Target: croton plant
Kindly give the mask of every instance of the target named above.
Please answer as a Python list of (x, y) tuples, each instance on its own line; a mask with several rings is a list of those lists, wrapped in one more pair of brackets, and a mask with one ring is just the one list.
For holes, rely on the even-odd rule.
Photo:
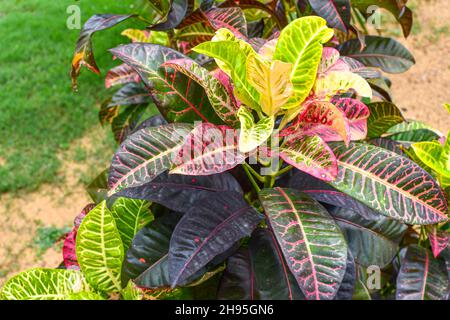
[(122, 31), (132, 42), (109, 50), (120, 63), (106, 74), (106, 88), (122, 86), (101, 106), (100, 117), (102, 124), (110, 123), (119, 146), (109, 167), (87, 187), (92, 200), (75, 219), (73, 231), (64, 239), (63, 262), (57, 269), (32, 269), (18, 274), (3, 285), (2, 299), (389, 299), (449, 299), (448, 197), (450, 182), (450, 141), (425, 123), (407, 120), (392, 100), (389, 80), (384, 74), (404, 72), (415, 63), (411, 53), (396, 40), (372, 33), (367, 10), (373, 3), (394, 15), (407, 37), (412, 27), (412, 13), (401, 0), (313, 0), (260, 2), (256, 0), (195, 1), (187, 0), (150, 0), (130, 15), (96, 14), (85, 23), (77, 44), (71, 71), (74, 87), (82, 65), (99, 74), (91, 39), (94, 33), (128, 20), (136, 22), (136, 28)]

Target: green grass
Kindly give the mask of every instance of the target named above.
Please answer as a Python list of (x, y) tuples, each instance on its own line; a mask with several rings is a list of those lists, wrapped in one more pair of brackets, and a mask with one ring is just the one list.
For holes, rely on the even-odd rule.
[(62, 248), (63, 243), (62, 239), (65, 234), (71, 231), (71, 227), (66, 227), (60, 228), (53, 226), (42, 226), (37, 229), (34, 244), (37, 250), (37, 256), (39, 257), (43, 254), (50, 248), (58, 242)]
[(55, 181), (57, 171), (61, 164), (56, 156), (68, 148), (73, 140), (82, 136), (97, 123), (98, 104), (109, 94), (103, 86), (103, 77), (109, 67), (116, 64), (106, 50), (126, 41), (120, 34), (121, 29), (132, 26), (132, 22), (127, 22), (112, 29), (97, 33), (94, 37), (95, 55), (103, 76), (100, 77), (84, 69), (79, 80), (79, 90), (76, 94), (72, 91), (69, 75), (71, 58), (80, 30), (69, 30), (66, 26), (67, 15), (66, 10), (69, 5), (76, 4), (80, 6), (82, 24), (94, 13), (129, 13), (130, 4), (136, 1), (86, 0), (0, 0), (0, 138), (0, 192), (15, 191), (20, 189), (33, 190), (43, 183)]

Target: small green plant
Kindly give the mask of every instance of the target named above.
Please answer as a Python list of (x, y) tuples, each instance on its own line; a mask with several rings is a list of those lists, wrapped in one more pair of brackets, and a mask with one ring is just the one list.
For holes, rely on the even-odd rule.
[[(200, 298), (241, 299), (390, 299), (446, 299), (448, 295), (448, 203), (444, 188), (448, 182), (448, 146), (441, 134), (423, 123), (406, 120), (391, 98), (390, 81), (380, 71), (397, 73), (405, 71), (414, 64), (414, 59), (407, 49), (393, 39), (363, 34), (369, 1), (331, 1), (283, 1), (266, 4), (254, 0), (192, 3), (184, 0), (150, 2), (150, 16), (120, 15), (96, 15), (87, 22), (78, 41), (72, 67), (74, 86), (82, 65), (98, 73), (90, 41), (93, 33), (128, 19), (151, 22), (147, 29), (129, 29), (122, 33), (133, 41), (109, 51), (122, 63), (107, 73), (106, 87), (123, 85), (100, 110), (101, 123), (110, 123), (119, 145), (108, 170), (103, 171), (87, 188), (93, 202), (76, 218), (73, 229), (66, 238), (63, 250), (65, 270), (33, 269), (19, 274), (8, 281), (0, 292), (3, 299), (193, 299)], [(406, 6), (395, 1), (376, 1), (379, 5), (393, 13), (406, 36), (412, 28), (412, 13)], [(373, 270), (378, 270), (380, 287), (372, 286), (368, 281)], [(160, 114), (149, 116), (156, 108)]]

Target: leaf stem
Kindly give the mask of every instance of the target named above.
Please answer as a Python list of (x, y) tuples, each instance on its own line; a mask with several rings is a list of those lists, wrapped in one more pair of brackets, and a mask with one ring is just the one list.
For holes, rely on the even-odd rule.
[(245, 162), (243, 162), (243, 166), (247, 168), (252, 175), (260, 182), (264, 182), (265, 180), (265, 178), (258, 174), (250, 165)]
[(285, 173), (290, 171), (291, 169), (292, 171), (293, 166), (291, 165), (289, 165), (284, 168), (278, 171), (275, 176), (276, 177), (283, 175)]
[(246, 162), (242, 163), (244, 164), (243, 167), (252, 185), (257, 193), (259, 193), (261, 190), (254, 178), (250, 171), (249, 171), (248, 167), (250, 167)]

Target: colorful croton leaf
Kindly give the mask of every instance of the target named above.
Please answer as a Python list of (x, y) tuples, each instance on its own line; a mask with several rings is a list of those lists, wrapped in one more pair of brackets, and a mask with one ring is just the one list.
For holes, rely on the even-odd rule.
[(118, 66), (111, 69), (107, 74), (105, 78), (105, 87), (108, 88), (121, 84), (133, 82), (137, 82), (141, 81), (141, 80), (137, 72), (132, 68), (126, 64), (122, 64)]
[(397, 280), (397, 287), (396, 296), (397, 300), (441, 300), (445, 299), (448, 292), (448, 277), (445, 262), (440, 259), (435, 259), (427, 249), (416, 245), (410, 245), (407, 249), (406, 254), (401, 263), (401, 268)]
[(122, 189), (130, 187), (135, 187), (143, 184), (149, 182), (164, 171), (170, 169), (174, 152), (178, 151), (184, 142), (185, 138), (192, 130), (192, 126), (187, 124), (169, 124), (164, 126), (144, 128), (128, 137), (120, 146), (114, 156), (109, 173), (108, 184), (112, 194)]
[(440, 230), (438, 226), (439, 225), (431, 225), (426, 227), (427, 234), (430, 244), (434, 257), (438, 257), (444, 249), (445, 250), (449, 245), (450, 239), (450, 235), (448, 231)]
[(257, 109), (259, 109), (259, 95), (255, 88), (251, 86), (247, 78), (247, 69), (246, 64), (248, 54), (255, 52), (249, 44), (242, 40), (235, 38), (231, 32), (226, 29), (219, 29), (212, 40), (213, 41), (205, 42), (192, 49), (194, 51), (214, 58), (219, 67), (228, 75), (230, 76), (234, 84), (234, 92), (236, 96), (241, 102), (250, 107)]
[(140, 229), (154, 219), (153, 215), (149, 209), (150, 203), (146, 201), (121, 197), (114, 202), (111, 208), (111, 212), (115, 220), (117, 229), (121, 237), (125, 252), (131, 244), (133, 238)]
[(168, 45), (169, 43), (169, 39), (167, 33), (163, 32), (145, 30), (133, 29), (126, 29), (120, 34), (124, 36), (125, 36), (131, 40), (133, 42), (151, 43), (163, 45)]
[[(349, 126), (349, 140), (353, 141), (358, 140), (362, 140), (366, 138), (368, 129), (367, 126), (367, 120), (370, 114), (368, 107), (362, 102), (356, 99), (348, 98), (332, 98), (330, 102), (340, 109), (344, 114)], [(341, 136), (333, 135), (329, 132), (327, 136), (327, 141), (338, 141)]]
[[(349, 120), (346, 115), (343, 109), (352, 117), (358, 119), (353, 127), (357, 130), (364, 124), (358, 123), (364, 116), (364, 110), (350, 110), (351, 107), (344, 106), (344, 108), (339, 108), (332, 103), (327, 101), (312, 101), (304, 106), (304, 111), (294, 120), (292, 124), (281, 131), (281, 136), (285, 136), (287, 140), (292, 140), (305, 135), (310, 136), (318, 135), (325, 141), (343, 141), (348, 145), (352, 137), (351, 136)], [(359, 104), (355, 103), (356, 108), (358, 108)], [(354, 136), (357, 138), (360, 136)]]
[(304, 135), (304, 136), (293, 139), (288, 141), (279, 148), (279, 155), (285, 162), (313, 176), (326, 181), (332, 181), (337, 177), (338, 169), (336, 159), (333, 153), (324, 140), (317, 136)]
[(350, 195), (375, 210), (389, 217), (411, 224), (432, 224), (448, 220), (447, 214), (448, 206), (446, 197), (436, 181), (424, 170), (413, 162), (406, 158), (381, 148), (361, 143), (351, 143), (348, 148), (340, 143), (333, 143), (332, 149), (337, 159), (338, 165), (338, 176), (334, 181), (330, 182), (332, 186), (341, 191)]
[[(233, 192), (225, 192), (212, 195), (206, 199), (202, 200), (184, 214), (180, 221), (175, 228), (170, 243), (170, 247), (168, 260), (169, 266), (169, 275), (172, 287), (183, 282), (218, 255), (228, 250), (239, 240), (243, 237), (249, 236), (261, 219), (257, 211), (245, 202), (241, 194)], [(202, 221), (202, 225), (198, 225), (198, 221)]]
[(76, 241), (76, 253), (80, 268), (86, 278), (87, 282), (95, 289), (106, 293), (115, 292), (120, 292), (122, 289), (120, 278), (122, 263), (124, 256), (124, 249), (120, 233), (118, 229), (113, 215), (106, 205), (106, 201), (103, 201), (93, 209), (89, 213), (83, 220), (78, 230)]
[(374, 102), (367, 105), (369, 109), (370, 113), (368, 120), (368, 130), (369, 128), (368, 136), (372, 138), (380, 136), (388, 131), (388, 129), (392, 127), (397, 124), (404, 122), (405, 120), (399, 108), (394, 104), (390, 102)]
[(248, 248), (243, 248), (227, 259), (227, 265), (220, 284), (218, 295), (218, 299), (247, 300), (303, 300), (304, 296), (297, 284), (293, 275), (290, 271), (283, 256), (273, 232), (267, 228), (257, 228), (253, 233), (250, 239)]
[(195, 25), (201, 24), (205, 26), (210, 27), (214, 30), (218, 30), (222, 28), (225, 28), (229, 30), (238, 38), (244, 39), (248, 36), (247, 29), (247, 22), (243, 10), (239, 7), (228, 7), (224, 8), (220, 7), (214, 7), (207, 10), (200, 8), (195, 11), (184, 19), (178, 28), (182, 28), (181, 33), (183, 29)]
[(370, 86), (365, 79), (355, 73), (348, 71), (332, 71), (323, 75), (319, 75), (314, 85), (314, 94), (321, 99), (327, 100), (331, 99), (335, 95), (349, 91), (352, 88), (359, 96), (367, 98), (372, 98), (372, 90)]
[(150, 182), (138, 187), (128, 188), (117, 193), (116, 196), (131, 198), (151, 201), (162, 205), (169, 209), (180, 212), (191, 206), (197, 201), (202, 198), (217, 192), (233, 191), (243, 193), (242, 189), (237, 180), (229, 173), (214, 174), (203, 176), (198, 176), (194, 177), (186, 175), (172, 174), (165, 172), (154, 179)]
[(255, 122), (254, 117), (251, 110), (243, 106), (242, 105), (238, 111), (237, 115), (241, 123), (241, 128), (239, 138), (239, 151), (243, 153), (251, 152), (253, 151), (270, 137), (273, 131), (275, 123), (274, 116), (265, 117), (261, 119), (256, 123)]
[(81, 66), (85, 66), (92, 71), (98, 74), (101, 73), (95, 61), (92, 46), (92, 37), (95, 32), (113, 27), (117, 24), (130, 18), (133, 15), (122, 15), (102, 14), (92, 16), (84, 25), (79, 37), (72, 62), (72, 66), (71, 75), (73, 88), (77, 88), (77, 79), (80, 73)]
[(342, 208), (336, 208), (330, 212), (344, 234), (348, 245), (352, 253), (359, 265), (368, 267), (374, 265), (384, 268), (391, 263), (397, 253), (399, 248), (399, 244), (405, 233), (407, 228), (403, 223), (383, 216), (369, 209), (363, 212)]
[(342, 56), (352, 57), (367, 66), (376, 67), (381, 69), (386, 72), (393, 73), (399, 73), (407, 71), (415, 62), (414, 58), (410, 52), (399, 42), (391, 38), (386, 38), (378, 36), (373, 36), (369, 35), (364, 37), (366, 46), (361, 50), (360, 44), (358, 39), (351, 39), (339, 45), (337, 49), (338, 49)]
[(77, 260), (76, 251), (76, 238), (78, 229), (81, 223), (84, 218), (95, 206), (95, 204), (87, 204), (83, 209), (80, 214), (78, 214), (74, 221), (72, 230), (67, 234), (63, 244), (62, 252), (63, 256), (63, 260), (64, 264), (67, 269), (72, 269), (79, 270), (79, 265)]
[(284, 105), (290, 98), (293, 92), (293, 86), (290, 80), (286, 75), (290, 74), (292, 69), (292, 64), (283, 62), (277, 60), (271, 61), (267, 61), (257, 54), (251, 53), (247, 58), (247, 76), (249, 83), (260, 93), (260, 101), (259, 101), (262, 111), (269, 117), (277, 114)]
[(157, 288), (170, 286), (170, 282), (168, 272), (168, 253), (171, 236), (175, 227), (181, 218), (182, 214), (174, 212), (170, 213), (161, 217), (156, 219), (138, 231), (136, 235), (133, 239), (132, 244), (126, 255), (123, 265), (122, 283), (132, 279), (138, 285), (144, 288)]
[(314, 11), (320, 16), (325, 19), (330, 27), (336, 28), (347, 33), (350, 22), (351, 14), (351, 9), (350, 0), (309, 0), (309, 3)]
[(209, 100), (217, 115), (227, 124), (233, 127), (237, 126), (239, 121), (236, 116), (236, 114), (238, 107), (236, 101), (225, 85), (216, 77), (214, 73), (211, 73), (193, 60), (188, 58), (178, 59), (166, 61), (162, 66), (172, 68), (184, 74), (195, 81), (204, 88)]
[(290, 108), (295, 107), (302, 103), (310, 93), (315, 81), (317, 70), (321, 60), (322, 52), (322, 45), (331, 39), (334, 31), (326, 26), (326, 21), (319, 17), (302, 17), (291, 22), (287, 27), (282, 30), (278, 39), (273, 59), (293, 64), (292, 70), (289, 77), (294, 89), (294, 94), (287, 105), (283, 108)]
[(368, 82), (364, 78), (353, 71), (351, 66), (346, 61), (340, 57), (339, 51), (334, 48), (329, 47), (325, 47), (322, 54), (321, 61), (319, 65), (317, 78), (313, 88), (315, 97), (316, 99), (325, 100), (329, 100), (334, 96), (338, 94), (345, 93), (351, 89), (359, 96), (368, 98), (372, 98), (372, 90)]
[[(174, 0), (170, 2), (170, 8), (163, 22), (160, 22), (150, 27), (151, 30), (161, 31), (165, 31), (170, 30), (177, 27), (181, 22), (184, 18), (184, 17), (190, 13), (192, 9), (194, 4), (194, 0)], [(165, 1), (156, 1), (154, 2), (161, 3)], [(161, 5), (157, 6), (160, 7)]]
[(263, 205), (265, 212), (290, 269), (307, 299), (318, 300), (332, 300), (337, 292), (345, 274), (347, 255), (347, 244), (338, 226), (326, 210), (316, 201), (300, 191), (289, 189), (277, 188), (273, 189), (265, 189), (260, 192), (259, 197)]
[(186, 138), (184, 142), (174, 156), (172, 160), (172, 166), (170, 170), (170, 174), (198, 175), (198, 176), (219, 173), (232, 169), (243, 162), (247, 156), (238, 149), (241, 149), (238, 143), (238, 135), (236, 130), (226, 126), (217, 126), (207, 123), (202, 123), (193, 129)]
[(7, 281), (0, 292), (0, 298), (3, 300), (67, 300), (71, 294), (75, 294), (86, 291), (91, 291), (81, 271), (71, 270), (39, 268), (34, 268), (18, 274)]
[(172, 49), (158, 45), (152, 44), (133, 43), (109, 50), (117, 57), (137, 71), (145, 83), (151, 90), (153, 100), (164, 117), (170, 122), (192, 122), (196, 120), (221, 124), (221, 121), (211, 106), (204, 90), (198, 83), (181, 73), (169, 67), (161, 67), (167, 61), (177, 59), (189, 59), (188, 57)]
[(439, 141), (421, 142), (417, 142), (411, 145), (412, 148), (415, 154), (423, 163), (429, 167), (438, 174), (446, 177), (450, 177), (450, 142), (448, 136), (443, 146)]

